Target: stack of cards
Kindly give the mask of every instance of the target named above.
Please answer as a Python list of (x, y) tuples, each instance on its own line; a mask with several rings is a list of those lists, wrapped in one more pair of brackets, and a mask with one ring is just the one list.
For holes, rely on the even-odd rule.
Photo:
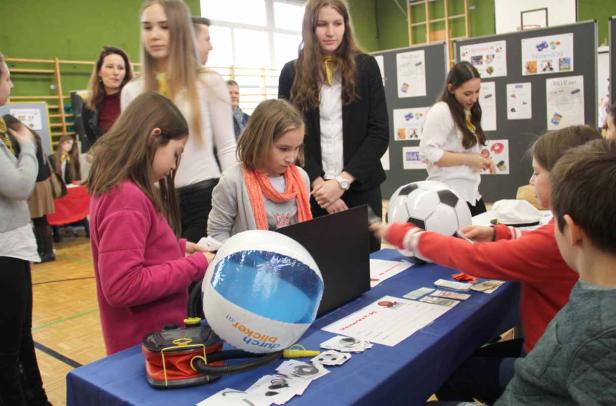
[(441, 290), (437, 290), (430, 294), (430, 296), (431, 296), (449, 299), (462, 300), (466, 300), (471, 297), (471, 295), (462, 293), (447, 291)]
[(445, 306), (452, 307), (456, 305), (461, 302), (456, 300), (443, 298), (432, 296), (426, 296), (418, 301), (434, 304)]
[(370, 342), (358, 339), (338, 335), (320, 344), (320, 347), (325, 349), (334, 350), (345, 353), (352, 352), (362, 352), (372, 347), (372, 345)]
[(471, 287), (472, 290), (487, 293), (492, 293), (499, 287), (505, 283), (504, 281), (494, 280), (488, 280), (483, 282), (482, 282), (475, 285)]
[(407, 299), (416, 300), (432, 292), (434, 292), (434, 289), (425, 287), (421, 287), (423, 288), (419, 288), (407, 293), (403, 297)]
[(470, 283), (464, 283), (451, 281), (443, 279), (439, 279), (433, 283), (436, 286), (454, 290), (464, 291), (468, 291), (473, 285)]
[(320, 363), (321, 365), (332, 366), (336, 366), (344, 364), (347, 360), (351, 358), (351, 354), (347, 353), (343, 353), (335, 350), (328, 350), (321, 353), (315, 357), (310, 360), (314, 363)]

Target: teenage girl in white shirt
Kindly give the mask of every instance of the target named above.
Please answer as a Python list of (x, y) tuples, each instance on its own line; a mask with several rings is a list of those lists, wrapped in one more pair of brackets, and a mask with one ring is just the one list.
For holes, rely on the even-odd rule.
[(211, 193), (221, 173), (214, 156), (215, 146), (222, 170), (233, 166), (236, 162), (235, 153), (236, 145), (232, 121), (232, 111), (227, 87), (221, 76), (201, 66), (197, 56), (193, 27), (188, 9), (182, 0), (145, 0), (141, 10), (141, 27), (143, 76), (128, 83), (122, 90), (121, 103), (123, 111), (137, 95), (149, 90), (156, 91), (173, 100), (189, 124), (189, 137), (175, 179), (175, 185), (179, 194), (182, 229), (182, 236), (191, 242), (195, 242), (205, 235), (208, 215), (211, 209)]
[(478, 101), (481, 81), (478, 71), (469, 62), (463, 61), (456, 64), (448, 73), (445, 85), (437, 103), (429, 110), (424, 123), (423, 133), (420, 143), (420, 151), (422, 159), (427, 164), (428, 180), (440, 181), (448, 185), (466, 201), (473, 216), (485, 212), (486, 208), (479, 191), (480, 173), (484, 170), (495, 173), (494, 163), (489, 159), (482, 157), (479, 152), (479, 145), (485, 145), (486, 137), (481, 127), (482, 110)]

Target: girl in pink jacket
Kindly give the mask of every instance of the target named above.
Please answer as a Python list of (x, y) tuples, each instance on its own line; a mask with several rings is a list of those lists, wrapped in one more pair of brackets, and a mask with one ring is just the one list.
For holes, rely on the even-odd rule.
[(97, 141), (92, 150), (93, 162), (87, 183), (92, 197), (90, 211), (91, 241), (101, 322), (107, 353), (114, 353), (139, 343), (145, 335), (161, 329), (168, 324), (181, 325), (186, 315), (189, 284), (203, 278), (208, 262), (205, 256), (197, 246), (183, 239), (178, 240), (179, 231), (179, 219), (173, 183), (175, 172), (188, 137), (188, 126), (183, 116), (170, 100), (154, 92), (145, 92), (132, 102), (105, 136)]

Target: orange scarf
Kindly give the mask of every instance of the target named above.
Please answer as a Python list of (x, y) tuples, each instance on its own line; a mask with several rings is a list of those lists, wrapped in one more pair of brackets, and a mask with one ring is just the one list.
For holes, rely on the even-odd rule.
[(285, 189), (283, 193), (278, 192), (272, 185), (267, 176), (264, 172), (242, 168), (243, 178), (247, 188), (257, 228), (263, 230), (268, 230), (268, 222), (262, 196), (271, 201), (278, 203), (283, 203), (295, 199), (297, 210), (297, 222), (301, 222), (313, 219), (310, 209), (308, 193), (299, 170), (295, 165), (290, 165), (284, 173)]

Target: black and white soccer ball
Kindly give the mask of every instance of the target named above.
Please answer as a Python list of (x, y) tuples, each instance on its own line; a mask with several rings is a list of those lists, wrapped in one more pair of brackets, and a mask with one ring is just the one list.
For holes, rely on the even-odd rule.
[(388, 223), (411, 223), (425, 230), (439, 233), (445, 235), (453, 235), (462, 227), (472, 224), (472, 216), (466, 202), (456, 194), (453, 190), (443, 183), (436, 181), (418, 181), (401, 186), (394, 192), (389, 201), (386, 218)]

